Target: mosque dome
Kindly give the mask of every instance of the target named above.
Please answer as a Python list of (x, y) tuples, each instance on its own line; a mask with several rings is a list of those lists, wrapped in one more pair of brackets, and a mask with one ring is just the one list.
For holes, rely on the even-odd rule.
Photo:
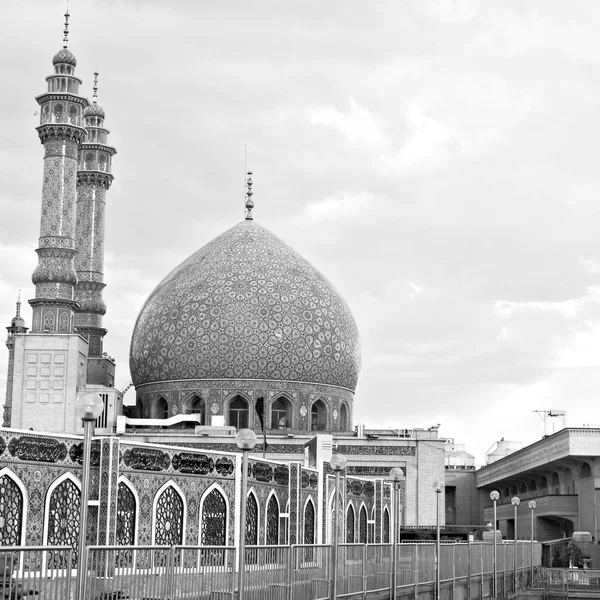
[(130, 354), (130, 369), (135, 386), (152, 383), (205, 379), (242, 379), (296, 381), (337, 386), (354, 391), (360, 368), (360, 347), (357, 326), (347, 304), (326, 278), (309, 263), (270, 231), (251, 220), (246, 220), (228, 230), (200, 249), (172, 271), (149, 296), (138, 317), (133, 333)]
[(84, 114), (83, 112), (84, 117), (96, 117), (105, 118), (105, 112), (101, 106), (94, 102), (90, 105), (84, 109)]
[(71, 51), (66, 48), (61, 48), (54, 56), (52, 61), (54, 65), (59, 64), (68, 64), (74, 67), (77, 65), (77, 61), (74, 55)]
[(22, 328), (25, 327), (25, 321), (22, 317), (18, 316), (16, 316), (12, 318), (11, 323), (11, 327), (18, 327)]

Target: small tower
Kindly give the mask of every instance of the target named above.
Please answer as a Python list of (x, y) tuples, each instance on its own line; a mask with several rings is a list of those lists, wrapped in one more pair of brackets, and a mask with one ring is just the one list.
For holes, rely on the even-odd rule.
[(25, 334), (28, 329), (25, 325), (25, 321), (20, 314), (21, 306), (20, 293), (16, 305), (16, 314), (11, 321), (11, 325), (6, 328), (8, 333), (6, 343), (9, 353), (6, 389), (6, 396), (4, 405), (3, 422), (3, 427), (11, 427), (11, 421), (12, 402), (14, 369), (14, 356), (15, 334)]
[[(77, 178), (76, 240), (77, 255), (75, 259), (75, 267), (78, 280), (75, 290), (75, 298), (78, 303), (75, 316), (76, 331), (89, 341), (89, 359), (101, 358), (103, 353), (103, 340), (106, 330), (102, 326), (102, 318), (106, 311), (106, 306), (102, 297), (102, 291), (105, 286), (103, 278), (105, 230), (105, 215), (106, 193), (112, 183), (111, 164), (116, 149), (106, 144), (109, 132), (104, 126), (105, 112), (97, 102), (97, 81), (98, 73), (95, 73), (93, 103), (83, 111), (87, 140), (80, 145)], [(114, 367), (112, 376), (114, 380)]]
[(77, 62), (75, 56), (67, 49), (69, 12), (65, 16), (64, 47), (53, 57), (54, 73), (46, 78), (49, 90), (36, 98), (40, 106), (40, 125), (37, 130), (45, 150), (39, 247), (36, 251), (38, 255), (38, 265), (31, 278), (36, 287), (35, 298), (29, 301), (33, 310), (32, 333), (73, 333), (74, 323), (73, 315), (76, 304), (74, 294), (77, 277), (74, 266), (75, 249), (75, 212), (78, 150), (87, 133), (82, 125), (83, 113), (89, 102), (78, 94), (82, 81), (74, 75)]

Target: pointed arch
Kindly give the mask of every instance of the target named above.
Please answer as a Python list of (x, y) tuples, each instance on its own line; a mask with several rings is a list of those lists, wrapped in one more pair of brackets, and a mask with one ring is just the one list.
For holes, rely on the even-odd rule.
[(303, 544), (316, 544), (316, 514), (314, 502), (310, 496), (306, 501), (304, 507), (304, 525)]
[(199, 543), (203, 546), (223, 546), (227, 544), (228, 536), (228, 524), (229, 506), (227, 496), (223, 488), (216, 482), (209, 486), (202, 496), (200, 503)]
[(232, 426), (238, 429), (248, 428), (250, 423), (249, 415), (250, 411), (249, 412), (250, 402), (240, 393), (236, 393), (227, 403), (227, 425)]
[(184, 405), (184, 413), (191, 415), (200, 415), (200, 425), (206, 425), (207, 422), (206, 417), (206, 403), (202, 395), (196, 392), (192, 392), (185, 398)]
[(77, 566), (77, 557), (79, 526), (79, 517), (81, 498), (81, 483), (72, 473), (67, 472), (56, 479), (49, 487), (46, 496), (44, 522), (43, 545), (64, 545), (71, 546), (75, 551), (72, 556), (72, 564), (68, 565), (66, 556), (61, 552), (48, 552), (47, 565), (51, 570)]
[(355, 543), (355, 511), (352, 503), (348, 503), (346, 514), (346, 543)]
[(0, 546), (14, 546), (25, 545), (26, 524), (28, 501), (27, 491), (20, 478), (11, 470), (7, 466), (0, 470), (0, 515), (2, 515), (2, 519), (0, 519)]
[(362, 544), (366, 544), (368, 540), (367, 539), (368, 526), (367, 511), (364, 502), (361, 506), (359, 513), (359, 537), (358, 541)]
[[(329, 518), (326, 519), (327, 530), (326, 531), (326, 536), (329, 544), (333, 539), (333, 526), (335, 499), (335, 484), (334, 484), (329, 494), (327, 514)], [(338, 536), (338, 541), (343, 543), (344, 533), (345, 503), (342, 492), (341, 490), (345, 489), (345, 478), (343, 478), (340, 487), (340, 491), (338, 495), (338, 517), (339, 521)]]
[(343, 402), (340, 407), (339, 424), (339, 431), (347, 431), (350, 429), (349, 422), (349, 412), (348, 407), (346, 402)]
[(278, 499), (274, 491), (271, 491), (267, 500), (265, 515), (265, 545), (279, 545), (279, 519), (280, 511)]
[(293, 428), (292, 422), (293, 418), (293, 414), (292, 403), (286, 394), (281, 394), (275, 399), (274, 399), (270, 406), (270, 425), (271, 429), (284, 429)]
[(246, 499), (246, 518), (245, 541), (246, 545), (252, 546), (254, 545), (258, 545), (259, 513), (259, 503), (255, 492), (253, 488), (251, 488)]
[(152, 404), (152, 418), (165, 419), (169, 417), (169, 408), (167, 400), (163, 396), (159, 396)]
[(118, 479), (117, 491), (116, 530), (115, 545), (137, 545), (139, 496), (132, 483), (125, 476), (121, 475)]
[(328, 414), (327, 407), (323, 399), (319, 398), (311, 404), (311, 431), (328, 431)]
[(176, 482), (170, 479), (157, 491), (154, 498), (152, 516), (153, 520), (152, 535), (152, 545), (164, 545), (171, 546), (184, 544), (185, 538), (185, 529), (187, 508), (185, 495)]
[(387, 506), (384, 507), (382, 523), (382, 539), (383, 543), (390, 543), (390, 516), (389, 511)]

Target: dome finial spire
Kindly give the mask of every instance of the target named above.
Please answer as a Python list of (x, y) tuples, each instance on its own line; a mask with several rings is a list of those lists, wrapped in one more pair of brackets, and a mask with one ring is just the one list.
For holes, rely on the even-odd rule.
[(246, 199), (245, 206), (246, 210), (245, 219), (248, 220), (253, 220), (252, 211), (254, 207), (254, 203), (252, 199), (253, 194), (252, 187), (253, 184), (252, 179), (252, 172), (248, 170), (246, 180)]
[(20, 316), (21, 303), (20, 299), (21, 289), (19, 289), (17, 302), (16, 305), (16, 317), (19, 318)]
[(93, 103), (96, 104), (97, 102), (98, 81), (98, 75), (100, 74), (96, 71), (95, 73), (94, 71), (94, 76), (93, 97)]
[(68, 0), (67, 1), (67, 9), (65, 15), (64, 13), (65, 21), (63, 42), (64, 42), (63, 48), (67, 49), (68, 41), (68, 35), (69, 31), (68, 29), (69, 25), (68, 21), (70, 16), (69, 11), (68, 4)]

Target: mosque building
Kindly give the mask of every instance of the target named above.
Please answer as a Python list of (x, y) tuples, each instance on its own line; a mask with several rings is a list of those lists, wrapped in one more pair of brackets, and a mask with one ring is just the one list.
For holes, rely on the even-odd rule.
[[(81, 424), (75, 420), (74, 405), (77, 395), (86, 390), (100, 394), (105, 410), (96, 423), (92, 465), (96, 472), (92, 493), (97, 502), (90, 509), (99, 543), (149, 543), (205, 543), (202, 509), (239, 506), (236, 481), (241, 467), (234, 438), (239, 428), (253, 428), (258, 436), (251, 474), (259, 514), (274, 513), (272, 523), (286, 522), (268, 540), (324, 541), (328, 538), (327, 519), (332, 493), (329, 460), (333, 451), (347, 456), (346, 485), (352, 499), (346, 511), (347, 540), (389, 541), (390, 508), (389, 468), (402, 467), (402, 524), (406, 529), (435, 528), (437, 511), (435, 485), (445, 479), (445, 443), (435, 427), (427, 429), (370, 430), (354, 423), (354, 394), (361, 366), (359, 332), (348, 305), (327, 279), (282, 240), (254, 220), (252, 180), (248, 175), (245, 219), (199, 249), (164, 278), (144, 303), (134, 327), (130, 352), (130, 371), (136, 395), (135, 406), (123, 406), (123, 393), (114, 387), (116, 365), (105, 351), (104, 254), (105, 210), (113, 177), (111, 171), (116, 149), (109, 145), (104, 111), (97, 102), (97, 72), (91, 102), (79, 93), (83, 81), (75, 75), (77, 60), (68, 47), (68, 13), (63, 48), (53, 57), (53, 73), (46, 78), (47, 90), (36, 98), (40, 106), (39, 138), (44, 148), (44, 162), (38, 264), (31, 278), (35, 286), (30, 331), (21, 313), (21, 301), (8, 328), (8, 376), (0, 443), (0, 485), (13, 491), (14, 511), (29, 510), (28, 533), (0, 533), (0, 538), (32, 544), (69, 542), (68, 535), (50, 540), (52, 501), (76, 508), (81, 464)], [(161, 501), (181, 516), (178, 538), (169, 537), (160, 527)], [(219, 543), (231, 542), (237, 523), (232, 509), (227, 516)], [(115, 530), (126, 536), (115, 541)]]

